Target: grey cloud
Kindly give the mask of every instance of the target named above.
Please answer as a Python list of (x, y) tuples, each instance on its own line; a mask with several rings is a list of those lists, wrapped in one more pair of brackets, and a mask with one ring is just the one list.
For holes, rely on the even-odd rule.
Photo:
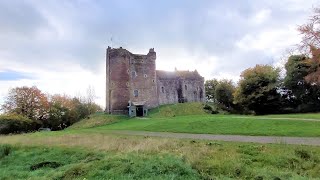
[[(80, 1), (28, 1), (21, 3), (5, 0), (0, 2), (0, 23), (6, 24), (6, 31), (16, 32), (26, 36), (28, 40), (15, 39), (8, 36), (5, 42), (0, 42), (0, 47), (13, 54), (15, 60), (21, 62), (49, 68), (60, 68), (51, 66), (52, 61), (58, 62), (67, 60), (78, 64), (92, 71), (96, 71), (104, 62), (104, 54), (106, 46), (111, 44), (110, 38), (113, 37), (113, 44), (117, 46), (123, 46), (130, 49), (140, 49), (145, 52), (151, 47), (162, 49), (167, 46), (171, 48), (181, 48), (192, 55), (200, 52), (219, 57), (221, 61), (217, 69), (229, 72), (234, 72), (257, 63), (267, 63), (271, 58), (266, 51), (259, 51), (243, 52), (234, 45), (246, 34), (256, 34), (269, 27), (280, 28), (288, 24), (294, 24), (296, 20), (305, 17), (299, 13), (305, 12), (305, 8), (298, 9), (285, 7), (282, 2), (272, 1), (233, 1), (178, 1), (161, 1), (153, 2), (145, 0), (141, 1), (92, 1), (88, 2)], [(270, 19), (259, 25), (253, 25), (249, 20), (262, 9), (271, 9)], [(54, 25), (45, 15), (50, 15), (56, 21), (60, 22), (62, 27), (67, 30), (67, 37), (59, 38)], [(45, 40), (32, 38), (40, 27), (47, 30), (57, 39)], [(161, 61), (171, 61), (171, 59), (164, 59)]]

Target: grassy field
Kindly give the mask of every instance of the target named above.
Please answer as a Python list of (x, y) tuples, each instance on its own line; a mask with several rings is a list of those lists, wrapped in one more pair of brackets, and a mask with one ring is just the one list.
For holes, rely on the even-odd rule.
[(88, 131), (99, 132), (104, 132), (108, 130), (132, 130), (147, 131), (168, 132), (212, 134), (229, 134), (263, 136), (286, 136), (309, 137), (316, 137), (320, 136), (320, 113), (272, 115), (262, 116), (236, 115), (214, 115), (204, 112), (200, 103), (184, 103), (186, 104), (167, 105), (152, 110), (147, 118), (129, 118), (125, 116), (114, 116), (102, 114), (98, 114), (77, 123), (69, 128), (69, 130), (81, 129), (87, 128)]
[(0, 136), (0, 144), (12, 144), (10, 145), (0, 145), (0, 179), (116, 179), (238, 179), (316, 179), (320, 177), (320, 147), (298, 146), (281, 144), (277, 145), (263, 145), (247, 143), (236, 143), (216, 142), (197, 140), (185, 140), (132, 136), (119, 136), (97, 133), (67, 134), (52, 132), (9, 136)]
[(164, 118), (138, 118), (123, 120), (116, 123), (105, 126), (101, 126), (94, 129), (99, 131), (110, 130), (133, 130), (152, 131), (171, 132), (194, 133), (221, 134), (255, 135), (276, 136), (320, 136), (320, 122), (296, 120), (290, 120), (268, 119), (267, 117), (264, 119), (260, 119), (256, 117), (241, 116), (223, 115), (196, 115), (192, 116), (180, 116)]
[(93, 115), (75, 124), (64, 131), (48, 132), (40, 132), (16, 135), (0, 136), (0, 179), (114, 179), (300, 179), (320, 179), (320, 147), (279, 144), (265, 144), (221, 142), (217, 141), (161, 138), (142, 136), (113, 135), (107, 130), (135, 130), (181, 132), (223, 134), (268, 135), (293, 136), (320, 136), (320, 123), (320, 114), (270, 115), (264, 116), (212, 115), (204, 113), (201, 104), (193, 103), (169, 105), (151, 111), (148, 118), (129, 118), (125, 116), (106, 115), (102, 113)]

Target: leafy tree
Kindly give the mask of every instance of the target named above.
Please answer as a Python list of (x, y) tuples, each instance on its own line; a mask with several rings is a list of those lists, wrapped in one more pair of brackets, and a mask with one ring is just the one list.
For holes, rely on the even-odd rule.
[(238, 86), (234, 94), (234, 102), (243, 106), (245, 109), (253, 111), (257, 114), (273, 113), (277, 111), (279, 107), (280, 98), (280, 94), (277, 92), (279, 80), (279, 70), (269, 65), (256, 65), (255, 67), (247, 69), (241, 73), (241, 78), (238, 84)]
[(34, 86), (33, 87), (29, 87), (23, 86), (25, 87), (17, 87), (9, 90), (9, 93), (2, 107), (5, 113), (15, 113), (29, 118), (33, 120), (43, 120), (47, 118), (48, 114), (49, 107), (48, 100), (45, 94), (41, 92), (38, 88)]
[(215, 88), (218, 83), (218, 80), (217, 79), (213, 79), (211, 80), (207, 80), (205, 83), (205, 87), (206, 97), (208, 101), (215, 101), (214, 92), (215, 94)]
[(298, 31), (303, 35), (302, 39), (301, 46), (302, 51), (306, 53), (307, 55), (311, 57), (309, 61), (311, 68), (309, 74), (305, 77), (306, 81), (312, 84), (320, 85), (320, 8), (314, 8), (314, 14), (310, 17), (308, 22), (307, 23), (300, 26), (299, 25)]
[(56, 94), (57, 95), (53, 95), (50, 99), (50, 104), (49, 117), (47, 121), (45, 122), (45, 126), (50, 128), (53, 130), (59, 130), (63, 129), (67, 127), (72, 123), (70, 123), (70, 119), (68, 116), (69, 113), (68, 112), (73, 108), (72, 99), (65, 95), (63, 96)]
[(220, 82), (219, 80), (215, 87), (214, 96), (218, 104), (222, 105), (223, 108), (230, 109), (233, 103), (234, 97), (233, 99), (233, 94), (235, 90), (235, 86), (233, 84), (231, 80), (221, 80)]
[(310, 69), (310, 65), (306, 62), (307, 57), (303, 55), (293, 55), (288, 58), (288, 60), (286, 64), (285, 63), (286, 75), (284, 79), (284, 87), (291, 91), (293, 95), (295, 100), (302, 101), (305, 97), (306, 93), (306, 89), (307, 89), (309, 85), (307, 84), (305, 80), (305, 76), (309, 73)]

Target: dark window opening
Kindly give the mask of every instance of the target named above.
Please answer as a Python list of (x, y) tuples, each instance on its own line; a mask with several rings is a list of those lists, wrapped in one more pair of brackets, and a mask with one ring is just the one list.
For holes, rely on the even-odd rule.
[(162, 93), (166, 92), (164, 91), (164, 87), (161, 87)]
[(187, 85), (185, 85), (185, 90), (187, 90)]
[(134, 97), (138, 97), (138, 90), (134, 90)]
[(180, 87), (177, 91), (178, 97), (178, 102), (180, 103), (184, 103), (184, 98), (182, 93), (182, 89)]

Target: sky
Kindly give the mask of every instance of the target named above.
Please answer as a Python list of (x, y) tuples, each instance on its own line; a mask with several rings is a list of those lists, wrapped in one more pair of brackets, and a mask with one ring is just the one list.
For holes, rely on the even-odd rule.
[(136, 54), (147, 54), (149, 48), (154, 48), (157, 53), (156, 69), (172, 71), (176, 68), (180, 70), (197, 70), (206, 80), (214, 78), (238, 80), (241, 72), (247, 68), (260, 64), (283, 65), (285, 57), (290, 49), (294, 49), (301, 39), (296, 27), (306, 22), (308, 18), (312, 13), (312, 8), (320, 5), (319, 0), (261, 0), (257, 1), (247, 0), (164, 0), (160, 1), (138, 0), (4, 0), (0, 0), (0, 104), (3, 103), (10, 88), (25, 86), (36, 86), (44, 92), (51, 94), (66, 94), (72, 96), (85, 95), (88, 88), (95, 89), (96, 102), (105, 107), (105, 54), (107, 46), (122, 47)]

